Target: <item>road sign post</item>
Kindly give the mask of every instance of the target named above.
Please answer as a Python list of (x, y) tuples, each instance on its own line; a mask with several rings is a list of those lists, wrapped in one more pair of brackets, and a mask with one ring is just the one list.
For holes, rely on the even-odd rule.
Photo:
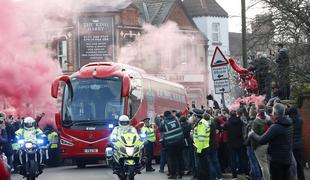
[(222, 98), (222, 103), (223, 107), (227, 107), (226, 106), (225, 104), (224, 93), (229, 93), (230, 91), (230, 84), (228, 66), (226, 66), (230, 63), (228, 61), (224, 55), (218, 47), (215, 48), (215, 49), (211, 63), (212, 76), (214, 83), (215, 94), (221, 94)]

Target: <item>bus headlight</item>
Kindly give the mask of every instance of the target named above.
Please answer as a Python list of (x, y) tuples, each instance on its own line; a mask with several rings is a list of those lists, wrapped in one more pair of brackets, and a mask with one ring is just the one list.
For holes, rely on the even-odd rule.
[(66, 146), (74, 146), (74, 144), (73, 143), (68, 141), (64, 139), (60, 139), (60, 144)]
[(114, 125), (113, 124), (109, 124), (108, 127), (110, 129), (114, 128)]

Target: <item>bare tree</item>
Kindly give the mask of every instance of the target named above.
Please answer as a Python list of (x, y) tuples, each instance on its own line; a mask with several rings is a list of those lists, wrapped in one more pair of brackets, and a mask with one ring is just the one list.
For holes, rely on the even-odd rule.
[[(310, 0), (253, 0), (257, 2), (263, 3), (268, 14), (261, 15), (260, 18), (252, 20), (255, 24), (256, 28), (252, 28), (252, 32), (249, 37), (250, 47), (248, 47), (254, 51), (264, 48), (269, 48), (281, 42), (287, 46), (289, 50), (290, 62), (290, 72), (291, 84), (294, 88), (303, 87), (305, 82), (310, 82), (310, 18)], [(269, 54), (273, 56), (273, 53)]]

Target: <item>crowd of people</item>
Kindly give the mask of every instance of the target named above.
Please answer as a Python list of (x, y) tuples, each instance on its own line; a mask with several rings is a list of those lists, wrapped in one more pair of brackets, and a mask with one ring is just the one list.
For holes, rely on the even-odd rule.
[(160, 166), (159, 172), (164, 173), (166, 163), (168, 168), (167, 174), (169, 179), (174, 179), (181, 178), (185, 175), (191, 175), (192, 179), (205, 180), (216, 180), (223, 179), (223, 174), (231, 173), (233, 179), (238, 179), (238, 175), (255, 180), (294, 180), (292, 179), (305, 180), (303, 169), (303, 159), (302, 128), (303, 122), (298, 112), (297, 108), (284, 104), (277, 98), (271, 98), (268, 103), (257, 104), (241, 102), (239, 108), (235, 110), (230, 110), (227, 108), (218, 109), (206, 108), (199, 109), (190, 107), (188, 113), (184, 113), (176, 111), (167, 111), (163, 114), (156, 117), (155, 122), (160, 132), (161, 153)]
[[(44, 113), (41, 114), (34, 119), (30, 117), (21, 118), (10, 115), (7, 116), (4, 112), (0, 112), (0, 160), (2, 165), (4, 165), (3, 173), (13, 173), (18, 171), (18, 165), (20, 164), (18, 156), (18, 152), (19, 146), (18, 141), (21, 137), (25, 136), (25, 132), (29, 129), (31, 131), (40, 132), (42, 136), (46, 137), (46, 144), (49, 151), (47, 157), (52, 157), (47, 161), (43, 163), (53, 166), (57, 165), (58, 161), (59, 154), (58, 141), (58, 135), (55, 130), (52, 126), (48, 125), (44, 128), (44, 132), (38, 128), (38, 123), (44, 115)], [(29, 123), (29, 127), (27, 121), (29, 119), (34, 122)], [(8, 171), (4, 171), (5, 169)]]

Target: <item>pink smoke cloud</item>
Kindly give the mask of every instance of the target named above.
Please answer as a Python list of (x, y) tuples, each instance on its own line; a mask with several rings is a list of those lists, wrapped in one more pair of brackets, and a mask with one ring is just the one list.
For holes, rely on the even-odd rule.
[(198, 34), (194, 34), (186, 33), (180, 29), (176, 22), (169, 21), (164, 24), (159, 26), (154, 26), (146, 23), (143, 27), (143, 32), (141, 36), (137, 38), (135, 42), (127, 46), (121, 48), (119, 58), (118, 58), (121, 63), (130, 64), (141, 67), (146, 70), (151, 69), (155, 69), (164, 71), (167, 70), (171, 73), (191, 72), (202, 73), (204, 72), (204, 68), (199, 60), (204, 57), (200, 57), (198, 56), (204, 53), (197, 53), (197, 49), (204, 49), (199, 46), (199, 39), (202, 37)]
[(265, 96), (257, 96), (253, 94), (253, 95), (243, 98), (238, 98), (236, 99), (234, 104), (233, 104), (228, 107), (230, 111), (231, 110), (236, 110), (240, 107), (240, 103), (242, 102), (247, 104), (251, 103), (255, 103), (256, 106), (263, 104), (264, 104), (265, 98)]
[[(51, 114), (56, 111), (56, 101), (50, 97), (50, 87), (52, 81), (60, 71), (57, 63), (50, 58), (49, 52), (45, 47), (45, 42), (40, 40), (40, 36), (44, 32), (36, 26), (39, 22), (31, 20), (37, 20), (42, 18), (38, 18), (32, 13), (31, 9), (27, 9), (28, 6), (20, 6), (20, 3), (9, 0), (2, 0), (0, 3), (0, 59), (0, 87), (1, 105), (1, 109), (9, 114), (24, 116), (35, 116), (44, 111), (47, 115), (43, 121), (43, 124), (55, 124)], [(37, 37), (34, 32), (41, 32)], [(31, 17), (28, 21), (24, 18)], [(37, 27), (36, 31), (33, 30)]]
[(54, 125), (54, 118), (53, 113), (56, 112), (56, 100), (50, 97), (50, 91), (51, 83), (55, 77), (61, 73), (58, 63), (51, 59), (49, 50), (45, 47), (47, 42), (46, 35), (47, 30), (58, 28), (65, 26), (67, 22), (60, 19), (74, 17), (73, 14), (77, 11), (83, 9), (86, 4), (98, 4), (110, 7), (117, 6), (128, 0), (43, 0), (1, 0), (0, 3), (0, 91), (0, 109), (8, 114), (23, 116), (33, 116), (33, 118), (44, 111), (46, 115), (39, 124), (42, 128), (46, 124), (50, 124)]

